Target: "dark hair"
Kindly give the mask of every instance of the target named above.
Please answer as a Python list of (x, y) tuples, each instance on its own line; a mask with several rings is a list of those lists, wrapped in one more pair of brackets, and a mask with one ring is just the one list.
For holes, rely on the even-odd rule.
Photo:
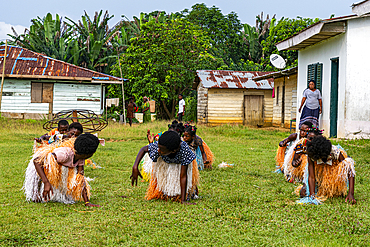
[[(310, 82), (308, 83), (313, 82), (314, 83), (314, 87), (316, 90), (316, 83), (314, 79), (312, 79), (308, 81)], [(309, 88), (309, 87), (308, 86), (308, 88)]]
[(60, 126), (64, 126), (67, 125), (68, 127), (69, 124), (67, 120), (63, 119), (59, 121), (58, 124), (58, 129)]
[(82, 134), (83, 132), (83, 126), (78, 122), (74, 122), (69, 125), (68, 130), (69, 130), (73, 128), (79, 130)]
[(74, 149), (75, 149), (77, 154), (91, 154), (95, 153), (97, 148), (98, 148), (99, 142), (99, 140), (95, 135), (88, 133), (84, 134), (83, 134), (77, 137), (74, 144)]
[(178, 94), (178, 96), (184, 96), (182, 94)]
[(181, 139), (179, 135), (174, 131), (166, 131), (159, 137), (158, 144), (161, 145), (165, 146), (169, 151), (173, 151), (179, 148), (179, 147), (181, 143)]
[(306, 121), (304, 122), (300, 125), (305, 125), (309, 127), (309, 128), (313, 128), (313, 123), (309, 121)]
[(195, 136), (196, 134), (196, 132), (197, 128), (195, 126), (187, 125), (185, 128), (184, 132), (186, 132), (190, 134), (191, 136)]
[(181, 137), (184, 132), (185, 128), (183, 124), (184, 123), (179, 123), (178, 121), (174, 120), (171, 125), (170, 123), (168, 126), (168, 130), (172, 130), (177, 132)]
[(324, 136), (320, 135), (316, 137), (310, 142), (307, 142), (307, 152), (309, 157), (315, 160), (317, 160), (328, 157), (330, 155), (332, 147), (330, 140), (326, 139)]

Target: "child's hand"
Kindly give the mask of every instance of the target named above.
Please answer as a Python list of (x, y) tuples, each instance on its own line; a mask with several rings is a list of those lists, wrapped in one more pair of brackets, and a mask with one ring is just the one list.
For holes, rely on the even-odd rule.
[(346, 204), (347, 202), (351, 204), (356, 204), (356, 201), (353, 195), (354, 194), (348, 194), (345, 200)]
[(45, 201), (49, 201), (51, 197), (52, 193), (53, 195), (53, 190), (51, 185), (50, 182), (44, 184), (43, 198)]
[(153, 143), (155, 138), (154, 139), (154, 134), (151, 134), (149, 129), (148, 128), (147, 134), (147, 138), (149, 143)]
[(211, 162), (208, 160), (204, 160), (204, 164), (207, 164)]
[(140, 172), (137, 167), (133, 167), (132, 174), (130, 177), (132, 181), (131, 182), (132, 186), (134, 186), (135, 181), (136, 183), (136, 187), (137, 185), (138, 176), (140, 176), (142, 178), (143, 178)]
[(101, 205), (88, 203), (84, 206), (91, 207), (103, 207)]
[(43, 141), (39, 138), (34, 138), (34, 139), (36, 142), (41, 144), (42, 142)]

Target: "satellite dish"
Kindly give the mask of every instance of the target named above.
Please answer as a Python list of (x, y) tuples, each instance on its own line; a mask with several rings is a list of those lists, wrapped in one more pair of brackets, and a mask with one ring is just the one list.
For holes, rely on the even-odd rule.
[(286, 62), (280, 55), (276, 54), (271, 54), (270, 58), (270, 62), (271, 62), (273, 66), (279, 69), (284, 69), (286, 66)]

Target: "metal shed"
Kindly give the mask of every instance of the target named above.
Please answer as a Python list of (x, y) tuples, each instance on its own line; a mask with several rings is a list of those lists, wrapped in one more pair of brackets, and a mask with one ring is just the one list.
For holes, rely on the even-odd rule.
[(202, 70), (198, 70), (197, 75), (194, 81), (193, 89), (197, 89), (198, 100), (197, 113), (197, 117), (198, 123), (213, 125), (226, 124), (242, 124), (255, 126), (259, 125), (272, 126), (272, 100), (273, 79), (263, 80), (257, 82), (252, 79), (253, 77), (267, 74), (271, 72), (243, 71)]
[[(105, 93), (105, 88), (107, 84), (122, 84), (122, 79), (97, 72), (58, 60), (46, 56), (26, 49), (14, 46), (7, 46), (5, 69), (4, 77), (5, 76), (1, 107), (2, 116), (16, 118), (29, 118), (36, 119), (43, 118), (50, 114), (69, 109), (86, 109), (91, 110), (99, 114), (104, 110)], [(0, 46), (0, 68), (3, 67), (5, 51), (5, 45)]]

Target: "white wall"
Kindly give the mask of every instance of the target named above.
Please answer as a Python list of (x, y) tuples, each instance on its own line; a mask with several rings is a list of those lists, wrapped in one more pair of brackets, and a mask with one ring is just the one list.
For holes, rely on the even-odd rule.
[[(331, 76), (331, 58), (339, 57), (339, 67), (338, 90), (338, 113), (337, 136), (340, 137), (345, 137), (345, 129), (344, 125), (345, 119), (345, 99), (346, 81), (347, 53), (347, 39), (346, 34), (341, 34), (339, 35), (314, 45), (301, 50), (299, 50), (298, 63), (297, 107), (297, 111), (301, 103), (303, 91), (307, 86), (307, 68), (309, 64), (318, 63), (318, 62), (323, 64), (322, 84), (322, 92), (323, 112), (320, 116), (319, 124), (321, 129), (324, 129), (324, 135), (329, 136), (330, 130), (330, 98)], [(299, 125), (298, 122), (300, 118), (300, 114), (297, 112), (297, 130)]]
[(48, 114), (49, 104), (47, 103), (31, 103), (31, 80), (4, 79), (3, 94), (13, 94), (10, 96), (2, 96), (1, 110), (2, 112), (21, 113), (33, 113)]
[(349, 138), (370, 138), (370, 78), (369, 74), (370, 44), (370, 17), (365, 18), (361, 18), (350, 20), (348, 21), (347, 36), (347, 73), (345, 94), (346, 98), (345, 102), (346, 106), (345, 135)]
[(94, 111), (96, 114), (100, 114), (101, 106), (101, 84), (72, 84), (58, 83), (54, 83), (54, 91), (53, 110), (53, 114), (63, 110), (74, 109), (85, 109)]

